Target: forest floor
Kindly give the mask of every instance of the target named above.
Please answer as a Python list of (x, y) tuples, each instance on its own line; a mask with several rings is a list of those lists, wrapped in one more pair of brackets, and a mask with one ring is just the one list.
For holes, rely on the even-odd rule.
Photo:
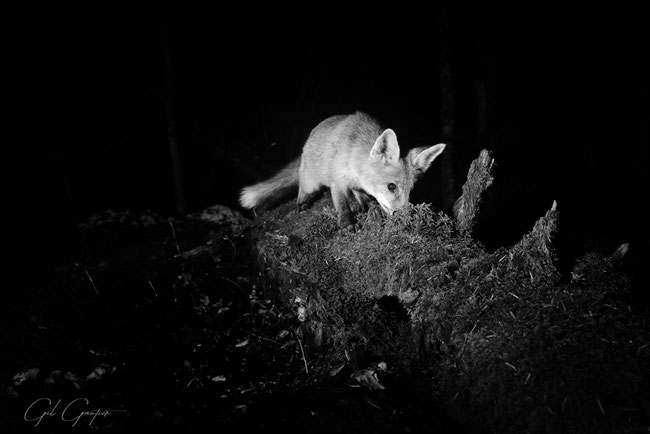
[(263, 289), (266, 285), (253, 259), (244, 218), (224, 207), (215, 207), (207, 214), (180, 219), (166, 219), (152, 213), (107, 212), (94, 216), (80, 226), (72, 254), (64, 254), (57, 265), (30, 276), (21, 276), (6, 287), (2, 316), (0, 380), (1, 400), (0, 432), (49, 432), (134, 430), (186, 432), (238, 432), (270, 430), (324, 432), (459, 432), (459, 426), (447, 417), (439, 404), (433, 401), (429, 383), (419, 378), (394, 377), (377, 369), (376, 377), (386, 388), (382, 390), (350, 382), (349, 370), (318, 377), (308, 373), (326, 365), (327, 352), (299, 339), (297, 313), (266, 298)]

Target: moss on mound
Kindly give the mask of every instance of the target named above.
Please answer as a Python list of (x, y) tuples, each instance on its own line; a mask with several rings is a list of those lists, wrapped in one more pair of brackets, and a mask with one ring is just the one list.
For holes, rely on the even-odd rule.
[(482, 192), (490, 186), (492, 159), (486, 151), (473, 164), (454, 219), (425, 205), (411, 206), (386, 219), (371, 218), (377, 213), (358, 214), (361, 229), (354, 233), (338, 230), (334, 209), (328, 197), (320, 200), (308, 211), (298, 213), (290, 203), (264, 215), (255, 231), (256, 249), (261, 267), (276, 284), (268, 288), (277, 298), (295, 309), (301, 320), (303, 337), (335, 354), (351, 355), (354, 365), (386, 360), (393, 372), (421, 372), (437, 395), (459, 419), (467, 420), (469, 428), (488, 426), (493, 432), (639, 432), (650, 425), (650, 341), (646, 313), (636, 311), (628, 303), (626, 295), (630, 280), (618, 269), (619, 254), (608, 257), (591, 253), (578, 260), (569, 282), (561, 282), (551, 241), (559, 217), (555, 204), (516, 245), (488, 252), (471, 234)]

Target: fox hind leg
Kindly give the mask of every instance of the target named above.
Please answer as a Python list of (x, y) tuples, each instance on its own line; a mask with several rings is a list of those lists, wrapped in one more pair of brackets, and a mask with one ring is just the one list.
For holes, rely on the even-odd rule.
[(304, 182), (300, 182), (297, 200), (297, 204), (299, 211), (303, 211), (312, 205), (314, 201), (318, 198), (321, 189), (317, 186), (313, 185)]

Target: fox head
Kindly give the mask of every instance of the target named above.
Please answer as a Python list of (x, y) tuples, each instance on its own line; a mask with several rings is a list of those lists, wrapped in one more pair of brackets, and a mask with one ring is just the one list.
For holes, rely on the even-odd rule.
[(390, 214), (409, 203), (409, 195), (417, 179), (425, 173), (435, 158), (439, 156), (444, 149), (446, 145), (442, 143), (429, 147), (423, 147), (412, 149), (405, 158), (400, 158), (400, 150), (396, 135), (392, 129), (386, 129), (376, 140), (370, 151), (368, 158), (367, 172), (361, 177), (361, 186), (366, 192), (374, 197), (384, 211)]

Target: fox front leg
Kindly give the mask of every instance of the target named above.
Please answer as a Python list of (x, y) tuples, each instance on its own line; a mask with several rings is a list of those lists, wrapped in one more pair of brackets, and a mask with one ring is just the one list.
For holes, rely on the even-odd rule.
[(337, 211), (339, 227), (342, 229), (355, 230), (354, 220), (349, 201), (348, 191), (344, 189), (331, 186), (331, 192), (332, 198), (335, 209)]
[(381, 219), (385, 217), (385, 213), (381, 208), (381, 207), (377, 201), (373, 200), (370, 204), (368, 209), (367, 218), (368, 220), (377, 221), (381, 221)]
[(369, 202), (373, 200), (373, 198), (363, 191), (361, 190), (353, 190), (352, 192), (356, 200), (360, 207), (360, 211), (363, 212), (367, 211)]
[(367, 219), (378, 221), (384, 216), (383, 212), (377, 201), (373, 197), (369, 195), (364, 191), (360, 190), (354, 190), (353, 192), (357, 202), (359, 203), (362, 212), (367, 212)]

